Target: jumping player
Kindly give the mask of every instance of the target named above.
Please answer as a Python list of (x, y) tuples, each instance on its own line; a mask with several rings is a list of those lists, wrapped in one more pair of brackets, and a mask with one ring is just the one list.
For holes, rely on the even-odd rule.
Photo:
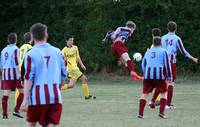
[(143, 85), (142, 95), (139, 101), (139, 111), (138, 118), (143, 118), (144, 116), (144, 109), (146, 104), (146, 100), (148, 96), (149, 93), (153, 91), (154, 87), (155, 89), (159, 89), (161, 93), (160, 108), (159, 115), (157, 115), (161, 118), (166, 118), (164, 112), (166, 104), (167, 90), (167, 85), (165, 81), (165, 69), (168, 81), (171, 82), (172, 78), (171, 68), (170, 64), (166, 50), (162, 49), (161, 46), (161, 38), (157, 36), (153, 38), (153, 47), (147, 51), (142, 61), (142, 68), (144, 76)]
[(19, 118), (23, 118), (23, 116), (21, 116), (19, 111), (24, 95), (23, 86), (22, 86), (20, 78), (21, 78), (20, 69), (19, 62), (20, 64), (19, 53), (19, 49), (16, 45), (17, 41), (17, 34), (15, 33), (10, 33), (8, 36), (8, 45), (2, 50), (1, 55), (1, 64), (2, 78), (2, 82), (1, 89), (3, 90), (2, 105), (2, 118), (4, 119), (8, 119), (8, 102), (9, 96), (11, 91), (15, 91), (16, 87), (18, 89), (19, 93), (19, 95), (17, 99), (15, 108), (14, 109), (13, 115), (19, 117)]
[(66, 76), (66, 72), (64, 60), (62, 53), (59, 49), (52, 46), (47, 42), (48, 35), (47, 30), (47, 26), (41, 23), (37, 23), (32, 26), (30, 30), (36, 45), (29, 51), (27, 53), (24, 59), (25, 63), (24, 90), (24, 98), (21, 109), (23, 110), (26, 109), (26, 105), (29, 104), (27, 111), (27, 121), (29, 127), (36, 127), (37, 122), (44, 127), (55, 127), (59, 124), (61, 116), (62, 108), (61, 85)]
[(74, 45), (73, 46), (74, 41), (74, 37), (71, 35), (67, 35), (66, 40), (66, 47), (63, 48), (62, 51), (64, 57), (67, 62), (67, 69), (69, 76), (68, 74), (69, 79), (69, 83), (62, 86), (62, 90), (67, 89), (73, 88), (75, 85), (77, 80), (80, 79), (82, 82), (82, 86), (83, 94), (85, 98), (85, 99), (89, 99), (93, 96), (91, 95), (90, 95), (89, 91), (87, 78), (80, 70), (78, 66), (78, 63), (84, 71), (86, 68), (81, 59), (79, 53), (78, 47)]
[(111, 47), (113, 55), (118, 59), (120, 59), (127, 68), (131, 75), (135, 80), (141, 80), (144, 78), (140, 76), (134, 71), (134, 66), (127, 52), (128, 52), (128, 50), (126, 46), (125, 45), (125, 44), (127, 40), (132, 34), (135, 30), (136, 29), (136, 25), (133, 21), (129, 21), (127, 22), (125, 27), (119, 27), (116, 29), (111, 37), (113, 41), (113, 43)]

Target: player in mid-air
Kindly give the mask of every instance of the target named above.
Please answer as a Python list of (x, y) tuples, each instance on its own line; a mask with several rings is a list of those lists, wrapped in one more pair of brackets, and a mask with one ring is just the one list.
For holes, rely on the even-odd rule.
[(144, 77), (143, 84), (142, 96), (140, 97), (139, 104), (139, 111), (138, 118), (144, 118), (144, 109), (146, 104), (146, 100), (148, 96), (149, 93), (153, 91), (154, 88), (159, 90), (161, 93), (160, 106), (159, 115), (157, 115), (161, 118), (166, 118), (164, 112), (166, 104), (167, 90), (167, 85), (165, 81), (166, 75), (168, 81), (171, 82), (172, 78), (171, 68), (169, 58), (168, 60), (168, 55), (166, 50), (161, 48), (161, 38), (158, 36), (153, 38), (153, 47), (146, 52), (144, 57), (142, 61), (142, 68)]
[(30, 30), (34, 40), (35, 44), (31, 50), (27, 52), (24, 61), (25, 66), (24, 87), (24, 99), (21, 108), (22, 110), (26, 109), (27, 104), (29, 105), (27, 111), (27, 117), (28, 127), (36, 127), (37, 122), (44, 127), (54, 127), (58, 126), (60, 121), (62, 110), (62, 106), (61, 85), (63, 80), (65, 80), (67, 74), (66, 73), (64, 58), (63, 59), (62, 53), (59, 49), (50, 45), (47, 41), (48, 38), (47, 27), (46, 25), (39, 23), (33, 24)]
[[(32, 36), (30, 32), (26, 32), (24, 35), (24, 39), (25, 43), (20, 47), (20, 70), (22, 77), (21, 75), (22, 84), (24, 79), (23, 77), (25, 72), (24, 71), (24, 64), (23, 66), (25, 54), (32, 48), (32, 45), (33, 41)], [(15, 103), (17, 99), (18, 98), (19, 94), (18, 90), (16, 90), (15, 97)]]
[[(172, 69), (173, 81), (169, 83), (168, 82), (167, 97), (167, 104), (166, 108), (168, 108), (172, 109), (176, 107), (172, 104), (171, 105), (173, 95), (174, 87), (174, 82), (176, 78), (176, 60), (177, 50), (179, 50), (182, 55), (186, 58), (190, 59), (192, 62), (197, 63), (198, 63), (198, 59), (190, 55), (185, 49), (182, 42), (181, 38), (175, 34), (177, 30), (177, 24), (173, 21), (169, 21), (167, 25), (168, 33), (166, 35), (162, 36), (162, 48), (166, 49), (168, 54), (169, 59), (171, 63)], [(157, 94), (155, 90), (154, 94), (155, 94), (152, 99), (153, 99), (157, 98), (158, 92)]]
[(78, 63), (84, 71), (86, 68), (81, 59), (79, 53), (78, 47), (74, 45), (73, 46), (74, 41), (74, 37), (71, 35), (67, 35), (66, 40), (66, 45), (62, 50), (63, 55), (67, 63), (67, 68), (69, 80), (69, 83), (62, 86), (62, 90), (67, 89), (73, 88), (75, 85), (77, 80), (80, 79), (82, 82), (82, 86), (83, 94), (85, 98), (85, 99), (89, 99), (93, 96), (91, 95), (90, 95), (89, 91), (87, 78), (80, 70), (78, 66)]
[[(136, 80), (141, 80), (144, 78), (140, 76), (134, 71), (134, 66), (128, 54), (128, 50), (126, 46), (125, 45), (126, 42), (131, 35), (132, 35), (136, 28), (136, 24), (132, 21), (129, 21), (127, 22), (125, 27), (118, 27), (115, 31), (110, 33), (111, 34), (111, 38), (113, 41), (113, 43), (111, 47), (113, 55), (118, 59), (120, 59), (125, 66), (126, 66), (132, 77)], [(103, 42), (105, 39), (104, 37), (104, 39)]]
[(13, 91), (17, 88), (19, 92), (19, 95), (17, 99), (15, 108), (14, 109), (13, 115), (19, 117), (19, 118), (23, 118), (23, 116), (21, 116), (19, 111), (24, 95), (23, 86), (22, 86), (20, 78), (21, 78), (20, 69), (19, 62), (20, 64), (19, 53), (19, 49), (16, 45), (17, 41), (17, 34), (15, 33), (10, 33), (8, 36), (8, 45), (2, 50), (1, 55), (1, 64), (2, 78), (2, 82), (1, 89), (3, 90), (2, 105), (2, 118), (4, 119), (8, 119), (8, 102), (9, 96), (11, 91)]

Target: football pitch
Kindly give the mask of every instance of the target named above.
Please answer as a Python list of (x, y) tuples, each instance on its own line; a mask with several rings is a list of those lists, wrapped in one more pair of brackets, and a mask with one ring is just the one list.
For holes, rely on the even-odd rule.
[[(62, 92), (63, 98), (63, 110), (61, 122), (59, 127), (196, 127), (200, 126), (200, 80), (198, 76), (184, 77), (178, 77), (177, 82), (176, 80), (174, 97), (173, 101), (177, 109), (171, 110), (166, 110), (167, 119), (160, 119), (157, 117), (159, 108), (151, 110), (147, 105), (145, 109), (145, 119), (137, 119), (138, 105), (138, 100), (141, 94), (141, 90), (142, 82), (134, 82), (131, 78), (127, 77), (117, 77), (110, 79), (109, 78), (114, 76), (108, 76), (104, 78), (97, 76), (89, 76), (89, 80), (91, 92), (93, 94), (97, 97), (95, 100), (85, 100), (82, 96), (81, 82), (78, 82), (75, 88), (70, 90), (64, 91)], [(9, 100), (9, 120), (4, 120), (0, 119), (0, 127), (26, 127), (25, 120), (14, 117), (11, 113), (14, 106), (14, 95), (13, 93)], [(0, 95), (2, 95), (1, 91)]]

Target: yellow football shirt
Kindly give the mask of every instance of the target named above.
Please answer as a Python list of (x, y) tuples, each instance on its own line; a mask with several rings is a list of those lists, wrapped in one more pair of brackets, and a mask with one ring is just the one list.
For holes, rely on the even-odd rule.
[(67, 62), (67, 71), (75, 70), (78, 69), (79, 71), (78, 65), (77, 67), (78, 59), (79, 57), (80, 59), (78, 47), (74, 45), (71, 47), (65, 47), (62, 49), (62, 53), (65, 58)]
[(29, 44), (23, 44), (20, 48), (20, 66), (21, 68), (26, 52), (27, 54), (27, 50), (28, 51), (33, 47)]

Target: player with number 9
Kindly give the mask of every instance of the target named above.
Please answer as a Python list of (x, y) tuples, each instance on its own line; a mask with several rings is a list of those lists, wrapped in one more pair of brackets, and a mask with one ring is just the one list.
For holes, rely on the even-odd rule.
[(23, 116), (21, 116), (19, 111), (23, 98), (24, 94), (23, 93), (23, 86), (22, 86), (20, 78), (21, 78), (19, 63), (20, 62), (19, 55), (19, 48), (16, 46), (17, 42), (17, 34), (13, 32), (8, 35), (8, 45), (2, 50), (1, 55), (1, 62), (2, 80), (1, 89), (3, 90), (2, 105), (2, 118), (4, 119), (8, 119), (8, 101), (10, 93), (10, 91), (14, 91), (16, 88), (18, 89), (20, 94), (19, 95), (17, 99), (15, 108), (14, 109), (13, 115), (18, 117), (23, 118)]

